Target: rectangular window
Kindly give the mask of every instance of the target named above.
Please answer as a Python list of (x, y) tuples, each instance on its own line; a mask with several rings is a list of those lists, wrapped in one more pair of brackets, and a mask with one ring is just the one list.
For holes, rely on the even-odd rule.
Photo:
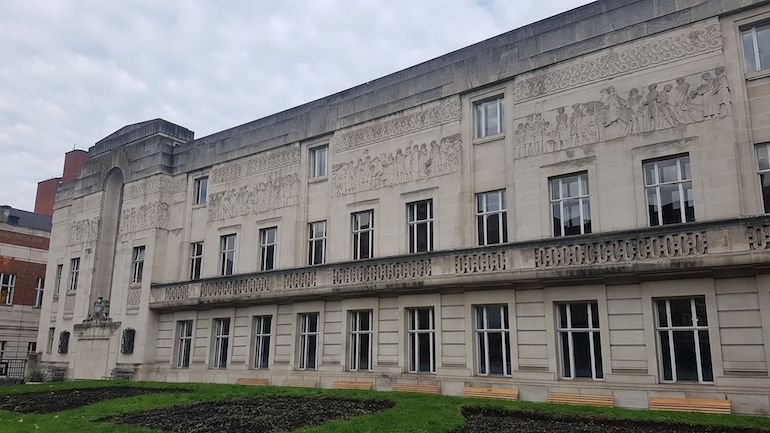
[(193, 329), (193, 320), (177, 321), (177, 357), (176, 368), (188, 368), (190, 365), (191, 352)]
[(504, 130), (504, 98), (501, 96), (494, 99), (479, 102), (475, 104), (475, 135), (477, 139), (502, 133)]
[(308, 225), (308, 265), (319, 265), (325, 263), (326, 229), (326, 221), (320, 221), (318, 222), (313, 222)]
[(63, 264), (58, 264), (56, 268), (55, 283), (55, 287), (54, 296), (58, 296), (60, 292), (63, 272)]
[(743, 50), (743, 54), (746, 72), (753, 72), (762, 70), (770, 67), (770, 23), (766, 23), (741, 30), (741, 35)]
[(36, 342), (28, 342), (27, 347), (27, 355), (31, 355), (35, 354), (37, 350), (36, 347)]
[(353, 260), (368, 259), (373, 257), (374, 239), (374, 233), (373, 210), (369, 210), (361, 212), (352, 213), (353, 250)]
[(709, 383), (714, 381), (713, 374), (705, 297), (701, 296), (686, 298), (661, 299), (656, 301), (658, 341), (660, 352), (660, 359), (662, 370), (662, 380), (673, 382), (688, 382)]
[(317, 350), (319, 330), (319, 313), (304, 313), (299, 315), (299, 354), (299, 369), (304, 370), (313, 370), (317, 368)]
[(132, 259), (131, 284), (138, 284), (142, 282), (144, 263), (145, 247), (143, 246), (133, 247)]
[(263, 229), (259, 230), (260, 238), (260, 270), (265, 271), (274, 269), (275, 265), (277, 242), (277, 227), (272, 227)]
[(271, 338), (271, 316), (254, 316), (254, 349), (253, 368), (260, 369), (267, 369), (269, 366), (270, 342)]
[(494, 191), (476, 194), (477, 206), (477, 222), (478, 242), (480, 246), (498, 244), (507, 242), (507, 216), (505, 198), (505, 190)]
[(44, 290), (44, 277), (39, 277), (36, 282), (35, 291), (35, 299), (33, 307), (39, 308), (42, 306)]
[(434, 312), (433, 308), (414, 308), (407, 311), (408, 330), (408, 343), (409, 347), (407, 352), (410, 372), (415, 373), (424, 372), (431, 373), (435, 372), (435, 331)]
[(476, 345), (478, 365), (478, 374), (483, 375), (497, 374), (502, 375), (511, 375), (510, 348), (510, 334), (508, 319), (508, 305), (475, 306), (475, 323)]
[(372, 311), (356, 311), (350, 313), (350, 327), (351, 331), (350, 338), (350, 371), (371, 370), (372, 366)]
[(202, 263), (203, 255), (203, 242), (196, 242), (191, 244), (190, 269), (190, 280), (195, 280), (201, 278)]
[(194, 180), (194, 195), (195, 193), (194, 202), (195, 205), (203, 205), (207, 203), (207, 199), (208, 191), (207, 193), (208, 185), (208, 177), (202, 177)]
[(685, 155), (666, 159), (644, 162), (643, 167), (650, 226), (655, 226), (694, 221), (694, 206), (692, 182), (691, 178), (689, 156)]
[(3, 360), (5, 356), (6, 346), (6, 341), (0, 341), (0, 360)]
[(46, 351), (48, 354), (52, 353), (55, 340), (55, 328), (53, 327), (49, 327)]
[(580, 303), (558, 303), (558, 332), (561, 349), (562, 371), (562, 377), (568, 379), (585, 378), (597, 380), (603, 377), (598, 310), (596, 302)]
[(757, 145), (755, 149), (758, 162), (758, 171), (765, 213), (770, 213), (770, 144), (764, 144), (760, 145)]
[(409, 253), (427, 252), (433, 250), (433, 212), (432, 199), (407, 204), (407, 219), (409, 242)]
[(80, 258), (72, 258), (70, 261), (69, 289), (69, 291), (76, 291), (78, 286), (79, 273), (80, 267)]
[(550, 195), (553, 223), (553, 232), (555, 237), (559, 237), (591, 233), (591, 218), (589, 198), (588, 178), (587, 173), (579, 173), (550, 179)]
[(220, 236), (220, 270), (219, 274), (223, 276), (233, 275), (234, 271), (235, 258), (236, 248), (236, 234), (232, 234), (228, 235)]
[(16, 275), (12, 274), (4, 273), (0, 273), (0, 305), (13, 305), (13, 298), (16, 279)]
[(230, 333), (230, 318), (213, 319), (213, 336), (212, 359), (212, 368), (227, 368)]
[(327, 145), (315, 147), (310, 149), (310, 178), (327, 177), (327, 163), (328, 147)]

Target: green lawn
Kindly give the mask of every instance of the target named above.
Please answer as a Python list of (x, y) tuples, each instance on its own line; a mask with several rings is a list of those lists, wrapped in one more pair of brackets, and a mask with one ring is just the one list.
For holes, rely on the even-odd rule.
[(31, 432), (81, 433), (88, 432), (152, 432), (148, 429), (94, 422), (94, 420), (105, 416), (173, 405), (179, 405), (238, 397), (270, 394), (315, 395), (332, 395), (356, 398), (385, 398), (395, 402), (394, 408), (380, 413), (347, 420), (336, 421), (320, 426), (299, 430), (303, 433), (362, 433), (366, 432), (393, 433), (447, 433), (463, 425), (464, 420), (460, 413), (461, 407), (471, 405), (533, 410), (556, 415), (601, 415), (614, 418), (679, 422), (708, 425), (770, 428), (770, 418), (759, 417), (688, 414), (620, 409), (607, 409), (520, 402), (510, 402), (383, 392), (309, 389), (280, 387), (202, 384), (178, 384), (135, 382), (98, 381), (77, 381), (62, 383), (0, 387), (0, 395), (5, 395), (26, 392), (93, 387), (116, 386), (172, 387), (194, 390), (190, 393), (152, 394), (106, 401), (71, 410), (48, 414), (22, 414), (0, 410), (0, 433)]

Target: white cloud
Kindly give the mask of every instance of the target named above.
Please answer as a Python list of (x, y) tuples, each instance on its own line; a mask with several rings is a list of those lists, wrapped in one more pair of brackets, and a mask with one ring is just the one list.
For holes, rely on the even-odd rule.
[(373, 79), (588, 2), (584, 0), (419, 0), (392, 0), (236, 1), (210, 2), (199, 0), (105, 2), (96, 0), (5, 0), (0, 5), (0, 127), (0, 203), (31, 210), (37, 181), (60, 175), (64, 153), (75, 146), (87, 147), (124, 125), (160, 116), (195, 131), (201, 137), (339, 91)]

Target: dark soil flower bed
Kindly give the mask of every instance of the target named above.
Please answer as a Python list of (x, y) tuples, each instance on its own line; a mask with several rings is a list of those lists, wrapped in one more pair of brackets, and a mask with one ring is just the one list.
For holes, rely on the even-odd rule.
[(77, 408), (105, 400), (155, 393), (184, 392), (190, 392), (183, 389), (163, 388), (119, 387), (104, 387), (102, 388), (91, 388), (43, 392), (34, 392), (6, 395), (0, 396), (0, 410), (5, 410), (24, 413), (46, 413), (55, 412)]
[(235, 433), (263, 433), (294, 430), (299, 428), (318, 425), (334, 420), (370, 414), (388, 409), (393, 406), (393, 402), (385, 400), (361, 400), (327, 397), (306, 397), (279, 395), (274, 396), (237, 399), (173, 407), (104, 418), (99, 421), (115, 423), (137, 425), (159, 430), (177, 433), (218, 433), (222, 432)]
[(530, 411), (514, 411), (501, 409), (479, 408), (466, 407), (462, 411), (467, 423), (466, 427), (455, 433), (610, 433), (750, 433), (767, 432), (767, 430), (692, 425), (643, 421), (621, 420), (598, 417), (556, 417), (534, 413)]

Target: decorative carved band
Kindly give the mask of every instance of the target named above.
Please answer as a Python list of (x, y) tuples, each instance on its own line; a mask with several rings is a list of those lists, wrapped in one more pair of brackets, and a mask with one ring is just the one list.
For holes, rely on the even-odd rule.
[(284, 289), (289, 289), (310, 288), (316, 286), (316, 271), (314, 270), (303, 272), (294, 272), (286, 274), (283, 279), (283, 285)]
[(236, 295), (261, 292), (270, 290), (267, 277), (260, 276), (258, 277), (250, 277), (227, 281), (207, 283), (202, 285), (200, 298)]
[(174, 177), (162, 174), (145, 178), (125, 185), (124, 190), (124, 199), (129, 200), (134, 198), (143, 197), (150, 194), (161, 192), (171, 194), (183, 193), (186, 189), (186, 184), (187, 180), (185, 175)]
[(81, 220), (73, 221), (70, 226), (68, 236), (67, 245), (70, 246), (88, 242), (96, 241), (98, 236), (99, 231), (100, 217), (96, 216), (91, 218)]
[(181, 285), (177, 286), (169, 287), (164, 290), (164, 300), (168, 301), (177, 300), (184, 300), (189, 298), (188, 287), (187, 285)]
[(300, 149), (298, 145), (292, 145), (266, 151), (260, 152), (255, 155), (225, 164), (214, 168), (211, 172), (210, 179), (212, 184), (224, 182), (244, 176), (248, 176), (276, 168), (298, 163), (300, 158)]
[(707, 253), (708, 246), (705, 232), (692, 232), (619, 240), (598, 241), (592, 243), (536, 248), (534, 252), (535, 256), (535, 267), (542, 268), (630, 262), (634, 261), (703, 255)]
[(227, 218), (247, 215), (296, 205), (298, 200), (299, 177), (297, 173), (281, 175), (277, 172), (256, 180), (248, 185), (210, 194), (208, 205), (208, 220), (211, 222)]
[(169, 207), (167, 203), (163, 202), (155, 202), (142, 205), (138, 207), (124, 209), (121, 211), (120, 224), (120, 234), (126, 234), (148, 229), (161, 228), (165, 227), (169, 219)]
[(395, 137), (449, 122), (461, 119), (461, 104), (459, 96), (453, 96), (442, 100), (436, 105), (409, 114), (398, 114), (382, 120), (375, 121), (371, 124), (359, 127), (354, 127), (347, 131), (335, 135), (332, 140), (332, 147), (335, 152), (340, 152), (387, 139)]
[(721, 48), (723, 43), (720, 24), (716, 23), (701, 28), (685, 30), (624, 49), (612, 50), (600, 57), (554, 69), (545, 73), (514, 81), (513, 101), (519, 102), (539, 97), (629, 73), (638, 70), (663, 64)]
[(748, 243), (751, 250), (762, 250), (770, 248), (770, 225), (763, 225), (761, 226), (751, 226), (747, 227), (747, 233)]
[(427, 277), (431, 276), (431, 259), (424, 259), (422, 260), (403, 260), (389, 263), (353, 266), (342, 267), (337, 269), (333, 269), (332, 276), (332, 284), (352, 284), (368, 282), (378, 282), (400, 280), (404, 280)]
[(76, 215), (93, 210), (97, 210), (101, 208), (101, 203), (102, 195), (101, 191), (93, 194), (75, 199), (73, 199), (72, 204), (70, 210), (70, 215)]
[(490, 252), (455, 255), (455, 274), (470, 274), (503, 271), (507, 269), (507, 260), (505, 251), (500, 251), (496, 252)]

